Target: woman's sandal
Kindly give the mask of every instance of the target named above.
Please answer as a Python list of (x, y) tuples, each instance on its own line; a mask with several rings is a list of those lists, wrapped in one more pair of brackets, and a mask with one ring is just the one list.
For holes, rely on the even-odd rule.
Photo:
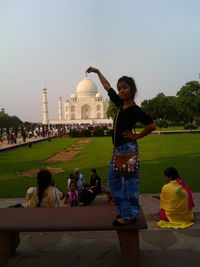
[(135, 223), (136, 219), (136, 218), (130, 220), (126, 220), (121, 217), (119, 219), (121, 218), (125, 221), (127, 222), (123, 222), (125, 223), (118, 221), (120, 220), (115, 219), (117, 220), (114, 220), (112, 224), (114, 225), (112, 226), (125, 226), (130, 224)]

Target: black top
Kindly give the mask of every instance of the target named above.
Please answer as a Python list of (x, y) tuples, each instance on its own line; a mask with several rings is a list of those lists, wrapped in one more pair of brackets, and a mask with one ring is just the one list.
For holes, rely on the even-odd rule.
[[(101, 193), (101, 179), (98, 175), (96, 176), (92, 175), (90, 178), (90, 185), (94, 187), (92, 190), (96, 193), (99, 194)], [(93, 186), (98, 185), (95, 187)]]
[(118, 107), (118, 111), (116, 116), (114, 120), (114, 127), (113, 134), (112, 139), (113, 137), (113, 143), (115, 146), (119, 146), (126, 143), (130, 141), (130, 139), (129, 138), (125, 138), (122, 136), (122, 132), (126, 130), (130, 130), (131, 132), (134, 127), (134, 125), (138, 122), (142, 123), (144, 125), (148, 125), (153, 123), (153, 121), (150, 116), (145, 113), (139, 106), (135, 105), (129, 107), (125, 109), (122, 108), (123, 102), (123, 101), (115, 91), (111, 88), (107, 91), (111, 101)]

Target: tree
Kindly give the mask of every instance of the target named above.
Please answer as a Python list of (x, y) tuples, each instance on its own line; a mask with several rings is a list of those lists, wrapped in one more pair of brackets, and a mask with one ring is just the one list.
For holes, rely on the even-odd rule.
[(157, 119), (172, 120), (177, 120), (178, 118), (176, 107), (175, 102), (176, 104), (176, 97), (172, 96), (166, 96), (162, 93), (159, 93), (157, 96), (150, 100), (144, 100), (141, 104), (142, 109), (148, 114), (155, 120)]
[(7, 134), (12, 127), (12, 131), (14, 131), (14, 132), (17, 137), (18, 131), (18, 127), (19, 129), (20, 124), (22, 124), (22, 121), (16, 116), (9, 116), (8, 114), (0, 112), (0, 125), (1, 133), (3, 133), (3, 129), (6, 129)]
[(165, 110), (165, 114), (164, 118), (167, 120), (172, 121), (176, 121), (174, 122), (180, 121), (180, 119), (177, 109), (176, 105), (177, 101), (177, 97), (173, 96), (167, 96), (165, 100), (166, 105)]
[(191, 82), (187, 82), (177, 93), (177, 109), (183, 121), (188, 122), (195, 122), (195, 118), (198, 118), (200, 115), (200, 85), (198, 81), (189, 81)]
[(114, 105), (112, 101), (109, 101), (109, 105), (106, 113), (108, 118), (112, 117), (110, 118), (114, 119), (117, 111), (117, 107)]
[(191, 122), (200, 124), (200, 85), (198, 81), (189, 81), (177, 92), (176, 96), (166, 96), (162, 93), (160, 93), (155, 97), (149, 100), (144, 100), (141, 104), (143, 110), (149, 114), (154, 120), (158, 119), (159, 120), (167, 120), (171, 122), (180, 122), (191, 123)]
[(15, 126), (19, 126), (22, 122), (17, 116), (9, 116), (8, 114), (4, 113), (0, 113), (0, 128), (10, 128)]

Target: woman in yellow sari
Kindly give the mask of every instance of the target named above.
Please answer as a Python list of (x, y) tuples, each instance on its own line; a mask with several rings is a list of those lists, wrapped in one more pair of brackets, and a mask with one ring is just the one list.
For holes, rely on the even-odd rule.
[(193, 214), (192, 209), (194, 206), (194, 204), (192, 196), (192, 192), (190, 188), (180, 177), (177, 170), (172, 167), (168, 167), (164, 172), (164, 174), (168, 183), (162, 187), (162, 190), (160, 196), (160, 205), (161, 209), (160, 209), (159, 213), (162, 219), (156, 225), (162, 228), (186, 228), (193, 225)]

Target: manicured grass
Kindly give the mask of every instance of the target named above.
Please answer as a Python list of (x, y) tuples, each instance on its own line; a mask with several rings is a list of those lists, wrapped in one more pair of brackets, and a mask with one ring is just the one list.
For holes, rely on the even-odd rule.
[(200, 167), (200, 148), (199, 144), (200, 140), (200, 134), (176, 134), (174, 135), (158, 135), (160, 136), (152, 135), (148, 136), (140, 140), (141, 164), (141, 186), (140, 193), (152, 193), (159, 192), (161, 187), (164, 183), (163, 174), (164, 169), (168, 167), (176, 167), (184, 181), (189, 184), (194, 192), (200, 192), (199, 165)]
[[(36, 178), (17, 176), (15, 172), (35, 168), (48, 166), (51, 167), (62, 167), (65, 171), (54, 176), (56, 185), (65, 191), (66, 187), (66, 179), (68, 174), (72, 173), (74, 168), (79, 167), (84, 175), (87, 182), (89, 181), (91, 168), (96, 168), (104, 184), (107, 185), (107, 179), (108, 169), (113, 147), (110, 137), (92, 138), (91, 143), (84, 144), (84, 149), (71, 162), (61, 163), (41, 163), (41, 160), (47, 159), (50, 156), (69, 147), (80, 139), (74, 138), (60, 138), (52, 139), (52, 142), (45, 141), (37, 144), (33, 144), (32, 148), (24, 147), (11, 151), (0, 154), (0, 197), (23, 197), (28, 187), (36, 185)], [(141, 174), (140, 193), (159, 193), (161, 188), (164, 183), (163, 173), (164, 169), (170, 166), (176, 167), (185, 181), (189, 184), (194, 192), (200, 192), (199, 166), (200, 160), (199, 158), (200, 154), (200, 134), (177, 134), (175, 135), (150, 135), (140, 140), (139, 141), (141, 165)]]
[[(180, 131), (185, 130), (184, 127), (185, 126), (176, 126), (170, 127), (172, 126), (165, 128), (159, 128), (158, 125), (156, 131)], [(136, 132), (138, 132), (142, 130), (144, 128), (136, 128)], [(200, 127), (199, 127), (195, 130), (200, 130)]]
[(49, 166), (53, 164), (43, 163), (41, 161), (46, 159), (57, 152), (63, 151), (67, 147), (74, 143), (76, 139), (68, 138), (58, 138), (54, 139), (50, 142), (45, 141), (37, 144), (33, 144), (31, 148), (28, 148), (27, 146), (11, 151), (5, 152), (0, 154), (0, 197), (20, 197), (24, 196), (24, 193), (29, 186), (35, 185), (35, 179), (33, 178), (21, 176), (16, 175), (16, 172), (26, 170), (32, 168), (37, 168)]

